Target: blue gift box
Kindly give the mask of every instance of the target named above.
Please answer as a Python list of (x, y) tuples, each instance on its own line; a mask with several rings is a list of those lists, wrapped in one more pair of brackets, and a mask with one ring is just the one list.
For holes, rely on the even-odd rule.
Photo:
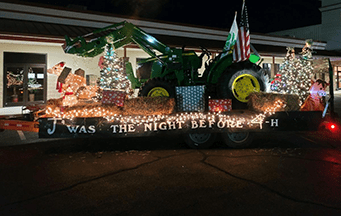
[(202, 112), (205, 111), (205, 88), (204, 84), (199, 86), (178, 86), (176, 87), (177, 109), (179, 111), (190, 112), (194, 111), (198, 112)]

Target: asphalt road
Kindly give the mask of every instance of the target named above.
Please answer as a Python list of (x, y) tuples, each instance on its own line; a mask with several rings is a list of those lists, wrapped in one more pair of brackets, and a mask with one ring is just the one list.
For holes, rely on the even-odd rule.
[(253, 148), (239, 150), (229, 149), (219, 145), (209, 150), (193, 150), (185, 148), (180, 137), (159, 137), (143, 138), (67, 140), (63, 139), (24, 145), (18, 145), (0, 148), (0, 215), (207, 215), (341, 215), (341, 146), (337, 137), (325, 132), (321, 133), (280, 133), (270, 136), (264, 134), (256, 138)]
[[(180, 136), (109, 139), (37, 139), (37, 134), (24, 132), (24, 136), (15, 132), (4, 131), (0, 141), (4, 146), (0, 147), (0, 214), (5, 216), (28, 215), (85, 215), (256, 215), (341, 215), (341, 148), (340, 135), (327, 132), (293, 133), (275, 133), (258, 135), (250, 148), (237, 150), (224, 147), (219, 140), (213, 149), (203, 150), (194, 150), (186, 148)], [(336, 103), (336, 109), (341, 108), (339, 99)]]

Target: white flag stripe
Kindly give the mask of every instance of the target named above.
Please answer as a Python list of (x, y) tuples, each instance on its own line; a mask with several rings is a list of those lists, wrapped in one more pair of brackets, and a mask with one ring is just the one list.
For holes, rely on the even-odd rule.
[(245, 5), (245, 1), (243, 1), (242, 11), (241, 16), (241, 20), (239, 29), (237, 42), (234, 47), (233, 54), (233, 61), (235, 62), (244, 61), (250, 58), (250, 39), (248, 23), (247, 10)]

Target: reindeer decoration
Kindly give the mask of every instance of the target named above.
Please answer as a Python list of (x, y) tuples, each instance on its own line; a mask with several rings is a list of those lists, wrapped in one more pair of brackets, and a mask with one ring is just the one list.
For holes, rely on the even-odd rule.
[[(78, 99), (92, 99), (97, 96), (97, 92), (98, 88), (97, 86), (87, 86), (86, 83), (86, 79), (83, 77), (76, 74), (70, 73), (69, 73), (62, 83), (61, 83), (58, 78), (56, 90), (57, 89), (59, 93), (62, 93), (62, 96), (65, 97), (65, 95), (71, 95), (71, 91)], [(53, 74), (58, 76), (62, 76), (61, 75), (65, 66), (65, 62), (59, 62), (59, 63), (55, 65), (51, 68), (47, 70), (48, 73)]]

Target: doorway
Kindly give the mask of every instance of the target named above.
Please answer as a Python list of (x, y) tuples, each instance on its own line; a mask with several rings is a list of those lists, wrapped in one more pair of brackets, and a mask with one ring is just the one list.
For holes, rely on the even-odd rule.
[(335, 85), (336, 83), (335, 88), (336, 90), (340, 90), (341, 88), (341, 66), (335, 66), (334, 69), (334, 73)]
[(46, 54), (18, 53), (14, 53), (4, 52), (4, 107), (17, 106), (24, 106), (36, 104), (41, 104), (45, 103), (46, 99), (46, 89), (47, 84), (46, 73)]

